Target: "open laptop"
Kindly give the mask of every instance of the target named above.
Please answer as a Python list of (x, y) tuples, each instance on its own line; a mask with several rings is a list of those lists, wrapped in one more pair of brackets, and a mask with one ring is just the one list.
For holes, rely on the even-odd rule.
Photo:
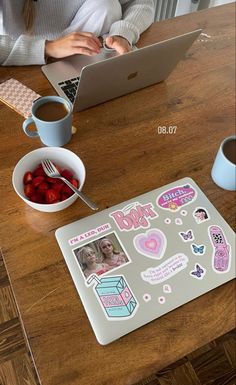
[(112, 99), (160, 82), (166, 79), (190, 47), (201, 32), (201, 28), (194, 31), (135, 50), (123, 55), (119, 55), (113, 50), (103, 49), (101, 53), (92, 57), (81, 55), (77, 55), (49, 64), (42, 66), (42, 70), (58, 94), (71, 102), (74, 106), (74, 111), (80, 111), (85, 109)]
[[(193, 180), (187, 177), (174, 182), (62, 227), (56, 230), (56, 237), (77, 290), (97, 339), (100, 344), (107, 344), (200, 296), (234, 278), (235, 274), (235, 233)], [(91, 268), (88, 257), (85, 253), (89, 251), (91, 260), (91, 248), (96, 259), (96, 266)], [(109, 250), (113, 252), (111, 258)]]

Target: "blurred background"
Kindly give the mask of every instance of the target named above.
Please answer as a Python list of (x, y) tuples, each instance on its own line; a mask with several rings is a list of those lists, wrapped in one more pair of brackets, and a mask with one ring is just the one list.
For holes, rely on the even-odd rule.
[(211, 7), (225, 4), (234, 2), (236, 1), (230, 0), (155, 0), (156, 6), (155, 20), (157, 21), (171, 18), (200, 10)]

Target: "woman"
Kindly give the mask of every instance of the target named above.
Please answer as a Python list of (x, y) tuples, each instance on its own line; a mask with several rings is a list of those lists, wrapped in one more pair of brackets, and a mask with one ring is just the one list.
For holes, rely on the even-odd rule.
[(39, 0), (0, 0), (0, 64), (5, 66), (10, 65), (20, 65), (45, 64), (48, 57), (61, 58), (76, 54), (94, 55), (100, 52), (101, 44), (98, 37), (108, 34), (105, 41), (107, 47), (116, 49), (118, 53), (124, 53), (130, 51), (133, 44), (137, 42), (141, 33), (150, 26), (154, 19), (154, 0)]
[(109, 238), (104, 238), (99, 241), (98, 246), (101, 253), (103, 257), (103, 263), (104, 263), (110, 267), (110, 269), (117, 267), (125, 263), (127, 263), (127, 259), (124, 253), (116, 250), (115, 249), (114, 245)]
[(79, 252), (78, 257), (79, 261), (82, 266), (83, 272), (86, 278), (88, 278), (91, 274), (95, 274), (100, 275), (108, 271), (109, 270), (109, 266), (104, 263), (98, 263), (97, 260), (95, 252), (91, 247), (85, 246)]

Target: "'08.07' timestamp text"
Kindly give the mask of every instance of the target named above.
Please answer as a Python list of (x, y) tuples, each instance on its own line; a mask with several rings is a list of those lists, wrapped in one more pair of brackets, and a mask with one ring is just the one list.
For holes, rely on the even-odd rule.
[(164, 125), (162, 126), (158, 126), (157, 129), (157, 133), (160, 134), (175, 134), (177, 130), (177, 126), (173, 126), (175, 125), (171, 126), (170, 124), (170, 126), (166, 126)]

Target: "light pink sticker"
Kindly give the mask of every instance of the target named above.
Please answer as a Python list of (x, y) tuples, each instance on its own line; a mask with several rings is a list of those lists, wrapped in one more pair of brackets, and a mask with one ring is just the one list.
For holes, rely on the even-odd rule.
[(172, 293), (172, 289), (170, 285), (169, 284), (165, 284), (164, 286), (163, 284), (163, 292), (168, 294)]
[(176, 218), (175, 220), (175, 224), (178, 225), (182, 225), (183, 223), (182, 219), (180, 218)]
[(151, 299), (151, 295), (149, 293), (145, 293), (143, 296), (143, 300), (146, 302), (149, 302)]
[(160, 296), (159, 298), (158, 296), (158, 301), (160, 304), (164, 304), (166, 301), (165, 297), (164, 296)]
[(161, 259), (163, 256), (166, 249), (166, 244), (167, 244), (165, 235), (164, 234), (161, 230), (157, 229), (152, 229), (150, 230), (149, 230), (144, 233), (138, 234), (134, 239), (134, 245), (137, 251), (142, 254), (150, 258), (157, 259)]

